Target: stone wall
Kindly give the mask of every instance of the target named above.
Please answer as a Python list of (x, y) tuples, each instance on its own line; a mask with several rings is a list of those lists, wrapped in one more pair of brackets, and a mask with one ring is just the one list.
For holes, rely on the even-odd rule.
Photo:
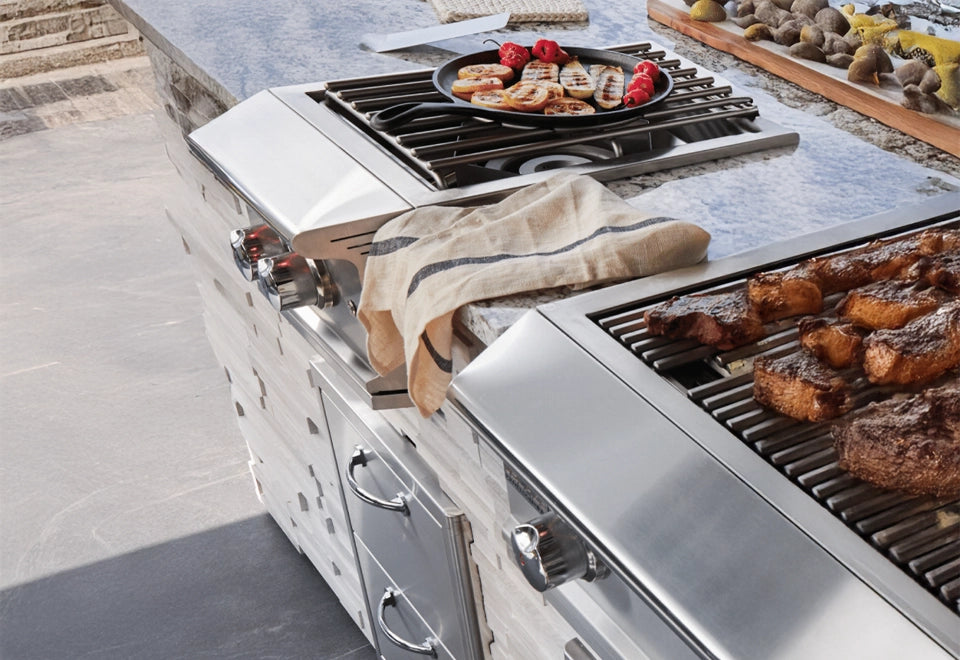
[(0, 0), (0, 79), (18, 77), (80, 65), (145, 54), (139, 33), (104, 0)]

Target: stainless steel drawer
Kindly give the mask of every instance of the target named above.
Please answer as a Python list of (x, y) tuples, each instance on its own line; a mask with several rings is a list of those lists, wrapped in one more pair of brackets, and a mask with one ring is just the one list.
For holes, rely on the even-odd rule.
[(439, 635), (433, 630), (409, 598), (409, 591), (401, 587), (387, 572), (361, 540), (357, 537), (356, 544), (365, 586), (371, 602), (374, 632), (377, 638), (380, 655), (386, 660), (407, 660), (424, 656), (445, 659), (455, 658)]
[[(418, 453), (413, 443), (395, 431), (380, 414), (360, 402), (348, 400), (350, 391), (335, 374), (323, 369), (320, 384), (325, 413), (341, 478), (350, 525), (355, 535), (403, 592), (405, 598), (420, 614), (432, 629), (440, 633), (442, 643), (456, 658), (480, 658), (482, 654), (476, 608), (471, 581), (466, 537), (468, 526), (464, 515), (441, 490), (433, 472)], [(378, 607), (381, 591), (367, 593), (372, 613)]]

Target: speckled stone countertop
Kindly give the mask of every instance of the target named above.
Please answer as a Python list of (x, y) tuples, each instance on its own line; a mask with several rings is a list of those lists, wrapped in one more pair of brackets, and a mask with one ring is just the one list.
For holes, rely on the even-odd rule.
[[(712, 234), (709, 258), (714, 259), (897, 207), (906, 207), (923, 199), (960, 188), (960, 159), (665, 27), (647, 21), (645, 1), (584, 0), (590, 15), (588, 23), (511, 25), (504, 30), (379, 55), (360, 45), (362, 34), (414, 29), (437, 24), (437, 16), (425, 0), (353, 0), (346, 4), (324, 0), (110, 0), (150, 42), (205, 85), (228, 107), (266, 88), (434, 66), (455, 54), (481, 49), (485, 38), (531, 42), (542, 35), (567, 45), (592, 47), (650, 40), (711, 71), (734, 86), (736, 93), (754, 97), (762, 116), (800, 134), (797, 148), (782, 148), (620, 180), (609, 187), (641, 209), (698, 223)], [(549, 291), (468, 305), (460, 313), (461, 320), (482, 340), (489, 343), (532, 306), (571, 292)]]

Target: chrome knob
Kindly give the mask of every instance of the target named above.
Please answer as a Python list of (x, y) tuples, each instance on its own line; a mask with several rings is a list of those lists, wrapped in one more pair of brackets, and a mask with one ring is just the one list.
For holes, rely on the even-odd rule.
[(314, 305), (324, 308), (335, 303), (334, 287), (322, 263), (309, 260), (296, 253), (290, 252), (277, 256), (261, 258), (258, 262), (258, 285), (261, 291), (270, 301), (273, 307), (279, 311), (301, 306)]
[(572, 528), (554, 515), (549, 514), (515, 527), (510, 539), (515, 558), (527, 581), (536, 589), (542, 592), (577, 578), (591, 581), (605, 576), (609, 571), (583, 542)]
[(247, 280), (252, 281), (258, 278), (258, 261), (265, 257), (279, 256), (288, 250), (278, 233), (265, 224), (256, 226), (233, 230), (230, 234), (230, 242), (235, 263)]

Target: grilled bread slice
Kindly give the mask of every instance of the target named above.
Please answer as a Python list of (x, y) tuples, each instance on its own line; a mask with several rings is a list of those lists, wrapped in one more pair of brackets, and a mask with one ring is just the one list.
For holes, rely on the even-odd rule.
[(462, 79), (483, 78), (498, 78), (505, 82), (512, 80), (514, 76), (514, 71), (510, 67), (497, 63), (491, 63), (487, 64), (476, 64), (464, 66), (458, 70), (458, 78)]
[(451, 92), (459, 98), (469, 101), (475, 92), (496, 89), (503, 89), (503, 80), (493, 77), (487, 78), (473, 78), (459, 79), (452, 83)]
[(508, 104), (515, 110), (523, 112), (541, 112), (551, 99), (551, 92), (544, 86), (529, 82), (521, 82), (512, 86), (506, 90), (505, 97)]
[(621, 104), (624, 91), (625, 78), (622, 69), (619, 67), (605, 66), (599, 73), (596, 78), (596, 88), (593, 96), (596, 102), (599, 107), (607, 110), (616, 108)]
[(544, 108), (544, 114), (549, 115), (560, 115), (573, 116), (591, 114), (595, 113), (595, 108), (590, 104), (583, 100), (569, 97), (563, 97), (550, 100)]
[(546, 80), (554, 82), (559, 82), (559, 64), (544, 62), (535, 58), (525, 65), (521, 75), (521, 80)]
[(470, 98), (470, 102), (479, 106), (499, 110), (513, 110), (506, 98), (506, 91), (501, 89), (491, 89), (474, 92)]
[(579, 99), (587, 99), (593, 96), (596, 89), (596, 85), (593, 78), (589, 75), (587, 71), (577, 58), (571, 58), (561, 69), (559, 75), (559, 81), (562, 86), (570, 96)]

